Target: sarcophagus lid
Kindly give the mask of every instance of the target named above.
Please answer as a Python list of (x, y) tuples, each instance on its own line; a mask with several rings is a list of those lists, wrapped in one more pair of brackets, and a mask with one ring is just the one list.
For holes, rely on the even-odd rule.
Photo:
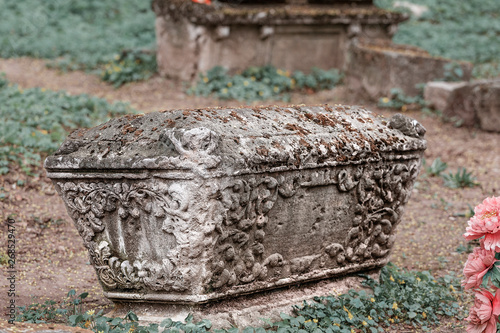
[(357, 107), (325, 106), (302, 106), (177, 110), (127, 116), (111, 120), (94, 128), (77, 130), (70, 135), (55, 154), (47, 158), (45, 166), (84, 240), (106, 296), (114, 300), (133, 300), (196, 303), (293, 284), (377, 268), (385, 264), (395, 239), (395, 231), (419, 170), (426, 142), (423, 138), (425, 130), (418, 122), (400, 114), (388, 119)]

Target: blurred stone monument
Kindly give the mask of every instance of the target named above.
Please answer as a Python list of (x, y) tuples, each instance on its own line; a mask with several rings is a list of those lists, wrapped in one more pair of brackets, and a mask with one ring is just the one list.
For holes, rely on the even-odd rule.
[(270, 0), (262, 1), (240, 0), (219, 0), (208, 5), (185, 0), (155, 0), (152, 5), (156, 15), (156, 28), (158, 48), (157, 57), (159, 72), (164, 76), (186, 80), (196, 79), (198, 74), (206, 71), (217, 65), (221, 65), (233, 72), (255, 66), (270, 64), (282, 69), (308, 71), (313, 67), (327, 69), (334, 68), (343, 69), (347, 56), (348, 48), (353, 38), (357, 37), (390, 39), (398, 24), (408, 17), (404, 14), (383, 10), (374, 6), (371, 0)]

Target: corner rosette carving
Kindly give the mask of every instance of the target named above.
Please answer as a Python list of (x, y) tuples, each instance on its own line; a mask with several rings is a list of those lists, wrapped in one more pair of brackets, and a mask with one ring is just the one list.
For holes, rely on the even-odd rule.
[(426, 128), (416, 120), (404, 115), (398, 113), (392, 116), (388, 124), (390, 128), (395, 129), (408, 136), (418, 138), (423, 138), (426, 132)]
[(208, 169), (215, 168), (221, 161), (221, 157), (213, 155), (217, 148), (220, 140), (219, 135), (210, 129), (202, 127), (187, 130), (181, 129), (166, 129), (160, 136), (159, 140), (168, 147), (172, 147), (180, 156), (178, 160), (174, 160), (175, 167), (192, 169), (201, 173)]

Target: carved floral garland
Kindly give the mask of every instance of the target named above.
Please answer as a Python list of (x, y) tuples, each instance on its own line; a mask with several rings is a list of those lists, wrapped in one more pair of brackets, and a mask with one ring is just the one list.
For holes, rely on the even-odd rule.
[(298, 184), (298, 177), (288, 180), (266, 177), (261, 179), (239, 180), (224, 190), (222, 201), (226, 209), (225, 224), (218, 230), (220, 234), (217, 245), (219, 253), (215, 257), (219, 259), (212, 263), (212, 276), (208, 282), (213, 289), (254, 282), (254, 281), (280, 278), (285, 265), (290, 265), (289, 270), (293, 275), (307, 272), (312, 266), (313, 261), (322, 257), (322, 254), (295, 258), (287, 262), (280, 253), (275, 253), (263, 258), (264, 249), (263, 240), (265, 235), (264, 228), (268, 220), (267, 214), (273, 206), (279, 195), (285, 198), (295, 195), (299, 187), (309, 187), (335, 184), (340, 192), (355, 191), (357, 202), (353, 224), (343, 243), (333, 243), (325, 248), (325, 255), (341, 266), (370, 259), (382, 258), (388, 254), (395, 240), (394, 227), (398, 222), (401, 214), (400, 206), (408, 200), (419, 166), (415, 160), (408, 164), (398, 163), (387, 168), (369, 165), (335, 171), (327, 169), (305, 182)]
[[(57, 184), (71, 215), (89, 253), (101, 282), (110, 289), (139, 289), (147, 287), (153, 290), (180, 291), (188, 289), (182, 275), (176, 267), (176, 257), (164, 258), (161, 263), (146, 260), (142, 261), (137, 260), (132, 263), (112, 255), (109, 242), (104, 240), (98, 243), (94, 240), (96, 235), (104, 230), (104, 225), (102, 219), (106, 214), (118, 210), (118, 217), (124, 220), (128, 219), (130, 224), (139, 219), (142, 212), (152, 214), (156, 217), (163, 217), (167, 214), (171, 216), (183, 219), (187, 219), (185, 200), (182, 200), (182, 189), (175, 185), (169, 187), (161, 183), (151, 185), (141, 182), (130, 185), (126, 183), (107, 184), (103, 183), (66, 182)], [(141, 223), (135, 223), (139, 229)]]
[[(222, 205), (223, 222), (215, 227), (216, 239), (214, 259), (211, 263), (212, 273), (206, 281), (214, 289), (272, 279), (280, 279), (286, 264), (292, 274), (299, 274), (310, 270), (312, 262), (321, 257), (328, 259), (340, 266), (386, 256), (394, 242), (394, 226), (398, 223), (401, 213), (401, 206), (408, 200), (414, 179), (419, 168), (417, 160), (406, 163), (399, 163), (386, 167), (382, 165), (368, 165), (337, 170), (326, 170), (320, 176), (301, 183), (297, 174), (290, 173), (277, 179), (267, 176), (256, 178), (234, 180), (219, 191), (220, 195), (216, 200)], [(117, 210), (119, 218), (141, 228), (140, 214), (153, 214), (156, 218), (171, 217), (188, 221), (188, 201), (183, 198), (185, 190), (178, 184), (167, 185), (160, 183), (150, 184), (145, 182), (108, 184), (81, 182), (77, 183), (67, 182), (57, 184), (93, 262), (100, 280), (108, 289), (145, 289), (171, 291), (184, 291), (190, 287), (177, 267), (177, 261), (175, 253), (159, 262), (148, 260), (137, 260), (133, 262), (113, 255), (109, 241), (103, 238), (104, 224), (102, 219), (108, 214)], [(323, 254), (292, 259), (287, 262), (279, 252), (265, 256), (264, 240), (268, 214), (279, 197), (286, 199), (295, 195), (300, 187), (334, 185), (342, 192), (354, 191), (357, 202), (354, 212), (355, 216), (350, 230), (342, 243), (333, 243), (326, 247)], [(172, 232), (164, 228), (164, 232)]]

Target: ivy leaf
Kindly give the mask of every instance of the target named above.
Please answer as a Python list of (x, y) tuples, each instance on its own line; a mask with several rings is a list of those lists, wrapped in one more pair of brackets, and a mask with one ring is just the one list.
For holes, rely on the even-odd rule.
[(191, 323), (193, 319), (193, 317), (192, 313), (189, 313), (187, 317), (185, 318), (185, 322), (187, 323)]
[(137, 316), (134, 312), (129, 312), (128, 314), (127, 312), (126, 318), (132, 321), (136, 322), (140, 321), (139, 320)]
[(164, 327), (167, 328), (171, 327), (173, 323), (172, 319), (168, 318), (164, 320), (160, 323), (160, 327)]
[(356, 308), (358, 308), (358, 309), (363, 307), (363, 304), (359, 298), (353, 298), (355, 299), (351, 300), (350, 304)]
[(89, 293), (87, 292), (83, 292), (85, 293), (80, 294), (78, 297), (83, 300), (84, 299), (88, 296)]

